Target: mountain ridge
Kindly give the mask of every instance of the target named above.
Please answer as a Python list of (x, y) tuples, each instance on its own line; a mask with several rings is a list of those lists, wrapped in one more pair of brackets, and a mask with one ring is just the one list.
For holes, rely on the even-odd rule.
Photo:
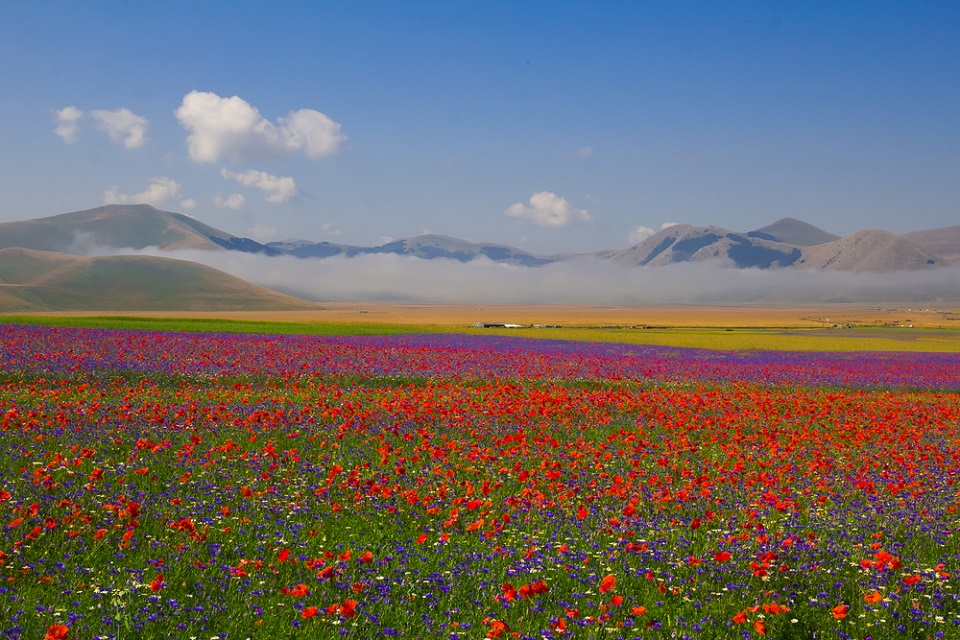
[(131, 205), (110, 205), (26, 221), (0, 223), (0, 248), (20, 247), (65, 253), (83, 254), (92, 250), (156, 248), (165, 251), (188, 249), (211, 251), (226, 250), (267, 255), (306, 258), (353, 257), (376, 254), (411, 256), (427, 260), (446, 259), (468, 262), (482, 257), (501, 264), (531, 267), (585, 259), (607, 260), (630, 267), (652, 267), (681, 262), (702, 262), (737, 268), (872, 271), (918, 270), (960, 264), (960, 226), (898, 234), (869, 229), (842, 237), (795, 218), (785, 217), (758, 229), (739, 233), (719, 226), (673, 225), (627, 248), (581, 253), (540, 255), (499, 243), (473, 242), (438, 234), (427, 234), (394, 240), (377, 246), (362, 246), (303, 240), (261, 243), (221, 231), (184, 214), (165, 211), (143, 204)]
[(806, 222), (790, 217), (785, 217), (769, 225), (746, 233), (747, 236), (760, 238), (765, 240), (789, 244), (802, 247), (818, 245), (838, 240), (842, 237), (828, 232)]
[(188, 249), (212, 250), (227, 249), (272, 255), (272, 250), (250, 239), (237, 237), (201, 222), (184, 214), (165, 211), (143, 204), (128, 205), (109, 205), (81, 211), (65, 213), (30, 220), (0, 223), (0, 249), (16, 247), (67, 253), (81, 253), (86, 249), (97, 247), (121, 249), (141, 249), (152, 247), (170, 251)]

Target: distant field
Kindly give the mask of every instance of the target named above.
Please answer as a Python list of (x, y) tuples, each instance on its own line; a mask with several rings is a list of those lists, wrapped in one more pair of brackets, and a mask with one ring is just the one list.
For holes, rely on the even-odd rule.
[(426, 332), (438, 330), (410, 324), (307, 322), (234, 319), (228, 318), (180, 318), (176, 317), (81, 315), (60, 316), (56, 315), (34, 316), (0, 316), (0, 323), (89, 328), (222, 333), (245, 333), (299, 335), (377, 335)]
[[(960, 312), (953, 309), (917, 309), (898, 304), (869, 308), (847, 305), (811, 307), (669, 307), (643, 308), (534, 305), (487, 305), (481, 306), (373, 303), (329, 304), (319, 311), (128, 313), (121, 315), (82, 313), (53, 313), (34, 316), (0, 316), (0, 322), (92, 327), (214, 332), (297, 334), (376, 334), (422, 332), (446, 332), (517, 335), (542, 338), (583, 340), (740, 350), (755, 349), (863, 351), (960, 351)], [(521, 324), (523, 328), (475, 328), (477, 322)]]
[(504, 335), (519, 335), (531, 337), (582, 340), (715, 349), (746, 350), (835, 351), (907, 351), (960, 352), (960, 330), (846, 328), (825, 330), (817, 329), (711, 328), (665, 327), (649, 329), (588, 328), (496, 329), (471, 329), (470, 333), (496, 333)]

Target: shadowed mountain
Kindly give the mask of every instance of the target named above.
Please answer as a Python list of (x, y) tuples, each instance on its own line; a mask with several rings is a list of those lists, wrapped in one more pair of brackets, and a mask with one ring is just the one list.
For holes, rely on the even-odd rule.
[(682, 262), (714, 262), (731, 265), (741, 268), (758, 268), (785, 267), (794, 264), (801, 256), (800, 249), (791, 245), (748, 236), (717, 227), (697, 227), (689, 225), (673, 225), (625, 250), (602, 253), (598, 255), (623, 265), (634, 266), (656, 266)]
[(141, 249), (152, 246), (164, 250), (192, 249), (209, 250), (226, 249), (272, 255), (279, 253), (248, 238), (239, 238), (204, 224), (186, 215), (159, 210), (147, 204), (130, 205), (109, 205), (83, 211), (67, 213), (33, 220), (0, 223), (0, 248), (19, 247), (47, 251), (82, 254), (93, 248), (122, 248)]
[(749, 237), (775, 242), (783, 243), (801, 247), (811, 246), (839, 240), (841, 237), (797, 219), (786, 217), (772, 224), (747, 233)]
[(359, 248), (348, 245), (344, 245), (326, 242), (317, 243), (310, 241), (297, 239), (278, 242), (270, 242), (265, 245), (269, 248), (280, 253), (300, 258), (323, 258), (341, 255), (354, 255)]
[(408, 255), (426, 259), (441, 258), (453, 259), (462, 262), (467, 262), (481, 256), (485, 257), (495, 262), (525, 266), (542, 266), (553, 261), (549, 259), (537, 256), (508, 246), (484, 243), (474, 243), (440, 235), (429, 234), (396, 241), (371, 249), (368, 253), (395, 253), (399, 255)]
[(465, 262), (481, 257), (485, 257), (495, 262), (525, 266), (540, 266), (551, 263), (553, 259), (542, 257), (504, 245), (485, 243), (475, 243), (441, 235), (428, 234), (399, 240), (375, 247), (360, 247), (327, 243), (311, 243), (303, 241), (276, 242), (266, 244), (269, 248), (302, 258), (309, 257), (329, 257), (339, 255), (350, 257), (358, 255), (389, 253), (399, 255), (413, 256), (424, 259), (445, 258)]
[(314, 304), (255, 285), (212, 268), (193, 262), (163, 258), (140, 256), (89, 257), (19, 248), (0, 249), (0, 312), (23, 312), (51, 310), (131, 311), (135, 310), (192, 311), (232, 311), (316, 309)]
[(905, 233), (901, 235), (925, 250), (938, 255), (950, 264), (960, 265), (960, 226), (951, 226), (943, 228)]
[(931, 268), (944, 265), (945, 261), (939, 256), (919, 246), (904, 236), (878, 230), (863, 230), (829, 243), (803, 248), (803, 256), (796, 266), (810, 269), (856, 271), (889, 271)]

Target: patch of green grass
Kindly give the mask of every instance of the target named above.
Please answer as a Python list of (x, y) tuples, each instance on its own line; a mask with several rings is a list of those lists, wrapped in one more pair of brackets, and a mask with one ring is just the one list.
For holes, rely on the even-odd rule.
[(438, 327), (429, 325), (336, 323), (317, 322), (313, 323), (298, 323), (218, 319), (132, 317), (126, 316), (55, 317), (49, 316), (0, 316), (0, 323), (46, 326), (87, 328), (222, 333), (242, 333), (300, 335), (380, 335), (433, 332), (441, 331)]

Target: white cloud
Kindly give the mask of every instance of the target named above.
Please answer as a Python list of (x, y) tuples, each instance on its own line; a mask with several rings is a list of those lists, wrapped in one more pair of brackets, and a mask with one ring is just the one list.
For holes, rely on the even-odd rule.
[(248, 237), (259, 242), (264, 243), (273, 240), (277, 237), (277, 228), (263, 225), (256, 225), (246, 231)]
[(221, 176), (226, 179), (232, 179), (245, 186), (257, 188), (268, 193), (267, 201), (273, 203), (283, 203), (298, 195), (299, 191), (292, 177), (284, 177), (274, 176), (265, 172), (252, 169), (241, 173), (231, 171), (225, 168), (221, 168)]
[(652, 236), (656, 233), (652, 228), (646, 226), (640, 225), (630, 233), (629, 238), (630, 245), (636, 244)]
[(504, 213), (509, 216), (529, 220), (540, 226), (551, 227), (565, 227), (577, 221), (590, 221), (591, 217), (586, 210), (573, 208), (566, 199), (552, 192), (541, 191), (533, 194), (529, 201), (529, 207), (519, 202), (510, 206)]
[[(649, 227), (642, 225), (640, 225), (629, 234), (629, 242), (632, 244), (636, 244), (656, 234), (657, 231)], [(678, 224), (677, 222), (664, 222), (661, 226), (661, 231)]]
[(56, 118), (57, 124), (54, 129), (54, 133), (63, 139), (66, 144), (71, 144), (75, 143), (79, 132), (79, 122), (83, 116), (82, 111), (73, 106), (68, 106), (54, 112)]
[(169, 177), (157, 177), (151, 179), (146, 190), (138, 194), (128, 195), (120, 193), (117, 186), (112, 187), (104, 192), (103, 200), (105, 204), (135, 204), (139, 203), (157, 206), (169, 200), (179, 197), (181, 190), (181, 185)]
[(180, 202), (180, 208), (186, 210), (191, 210), (197, 208), (197, 203), (195, 199), (191, 198), (187, 198)]
[(125, 108), (121, 108), (114, 111), (100, 110), (94, 110), (90, 112), (91, 117), (97, 122), (98, 129), (107, 134), (114, 143), (122, 144), (127, 149), (141, 148), (147, 141), (146, 132), (148, 124), (147, 118), (135, 114)]
[(225, 209), (240, 210), (245, 206), (246, 202), (244, 196), (241, 194), (233, 194), (225, 198), (218, 195), (214, 198), (214, 205), (218, 208)]
[(329, 222), (324, 222), (320, 226), (321, 231), (325, 233), (336, 237), (341, 235), (341, 230), (333, 223)]
[(340, 125), (321, 112), (309, 109), (301, 109), (289, 114), (286, 119), (280, 119), (282, 129), (298, 147), (302, 147), (306, 155), (311, 158), (315, 158), (336, 153), (345, 138), (340, 132)]
[(225, 98), (211, 92), (192, 91), (185, 96), (175, 115), (182, 126), (188, 131), (187, 144), (190, 159), (197, 163), (214, 163), (224, 157), (236, 160), (247, 158), (274, 158), (287, 156), (302, 150), (308, 157), (315, 158), (336, 153), (346, 137), (341, 134), (340, 125), (322, 113), (311, 109), (302, 109), (289, 113), (286, 118), (278, 118), (276, 125), (264, 118), (256, 108), (237, 96)]
[[(147, 142), (146, 132), (148, 125), (147, 118), (135, 114), (124, 107), (113, 111), (103, 110), (94, 110), (89, 113), (90, 117), (95, 121), (98, 129), (104, 133), (114, 142), (122, 145), (129, 150), (141, 147)], [(57, 122), (54, 133), (59, 136), (68, 144), (76, 142), (79, 132), (80, 122), (87, 114), (73, 106), (68, 106), (54, 112)]]

